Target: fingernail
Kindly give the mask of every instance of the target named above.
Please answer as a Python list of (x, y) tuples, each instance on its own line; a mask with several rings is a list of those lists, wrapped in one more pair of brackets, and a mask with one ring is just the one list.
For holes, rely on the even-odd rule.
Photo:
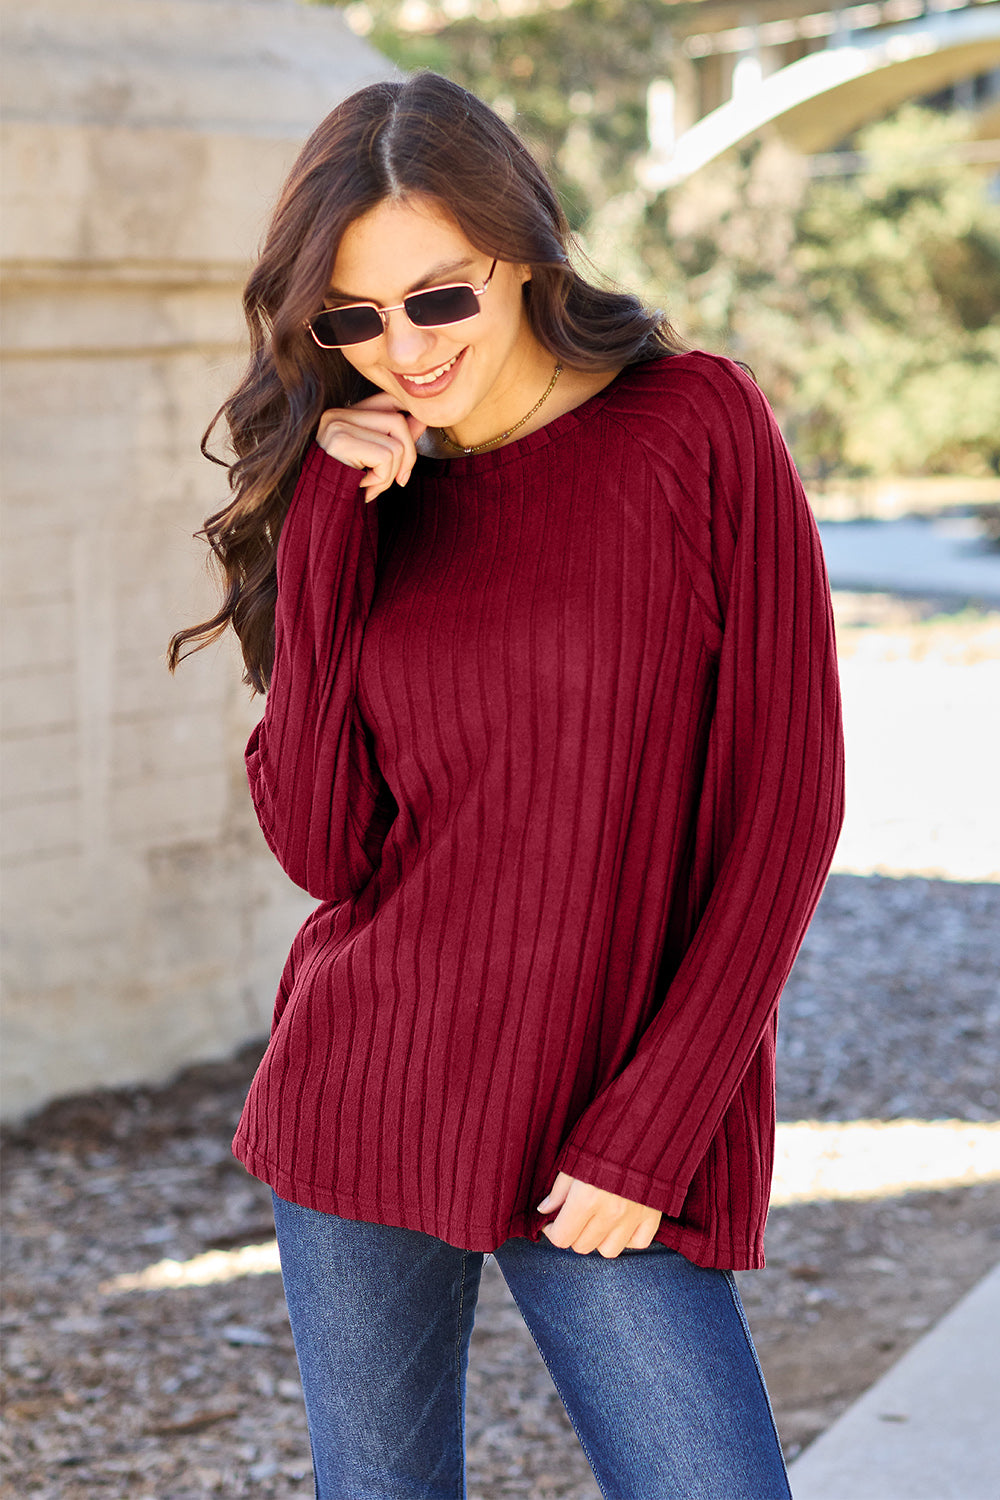
[(537, 1206), (536, 1212), (547, 1212), (550, 1206), (550, 1195), (544, 1198)]

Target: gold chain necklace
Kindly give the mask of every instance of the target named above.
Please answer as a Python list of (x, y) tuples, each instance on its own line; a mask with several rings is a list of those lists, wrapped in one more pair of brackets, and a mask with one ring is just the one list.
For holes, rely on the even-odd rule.
[(466, 447), (451, 440), (444, 429), (438, 429), (445, 444), (453, 450), (466, 456), (475, 454), (505, 440), (522, 427), (531, 419), (544, 403), (551, 393), (562, 371), (562, 364), (557, 362), (551, 381), (543, 394), (535, 404), (519, 421), (496, 437), (479, 444)]

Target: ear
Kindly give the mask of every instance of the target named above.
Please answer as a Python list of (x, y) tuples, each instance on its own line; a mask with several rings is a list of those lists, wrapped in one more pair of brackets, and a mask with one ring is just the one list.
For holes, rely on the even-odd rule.
[(516, 268), (520, 284), (523, 286), (532, 279), (532, 271), (530, 265), (521, 265)]

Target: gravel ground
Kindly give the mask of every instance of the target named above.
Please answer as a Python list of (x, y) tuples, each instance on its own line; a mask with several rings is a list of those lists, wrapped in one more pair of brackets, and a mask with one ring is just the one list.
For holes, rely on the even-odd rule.
[[(259, 1266), (271, 1265), (269, 1197), (229, 1156), (229, 1138), (260, 1049), (256, 1045), (228, 1063), (191, 1069), (166, 1088), (95, 1093), (56, 1103), (6, 1136), (5, 1336), (7, 1393), (3, 1495), (22, 1500), (200, 1500), (207, 1496), (295, 1498), (312, 1495), (308, 1442), (279, 1277), (269, 1269), (207, 1284), (125, 1291), (114, 1279), (158, 1263), (259, 1244)], [(1000, 1072), (1000, 884), (835, 873), (831, 879), (782, 1003), (779, 1117), (783, 1120), (993, 1120)], [(1000, 1183), (989, 1181), (889, 1197), (794, 1203), (771, 1211), (767, 1271), (742, 1275), (741, 1287), (768, 1379), (786, 1452), (792, 1457), (1000, 1259)], [(492, 1260), (486, 1263), (469, 1376), (469, 1490), (474, 1500), (598, 1500), (598, 1491), (543, 1365)], [(914, 606), (891, 626), (925, 645), (936, 625)], [(874, 622), (854, 605), (846, 609), (845, 645)]]

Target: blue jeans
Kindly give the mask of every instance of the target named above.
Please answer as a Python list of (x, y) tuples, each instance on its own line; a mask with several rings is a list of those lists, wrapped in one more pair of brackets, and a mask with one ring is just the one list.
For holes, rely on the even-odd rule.
[[(766, 1390), (731, 1272), (701, 1269), (659, 1244), (609, 1260), (555, 1247), (544, 1237), (536, 1244), (522, 1237), (509, 1238), (493, 1253), (553, 1378), (605, 1498), (624, 1500), (791, 1500)], [(484, 1254), (462, 1250), (422, 1232), (351, 1221), (274, 1198), (274, 1207), (285, 1292), (303, 1385), (319, 1500), (465, 1500), (464, 1439), (465, 1377)]]

